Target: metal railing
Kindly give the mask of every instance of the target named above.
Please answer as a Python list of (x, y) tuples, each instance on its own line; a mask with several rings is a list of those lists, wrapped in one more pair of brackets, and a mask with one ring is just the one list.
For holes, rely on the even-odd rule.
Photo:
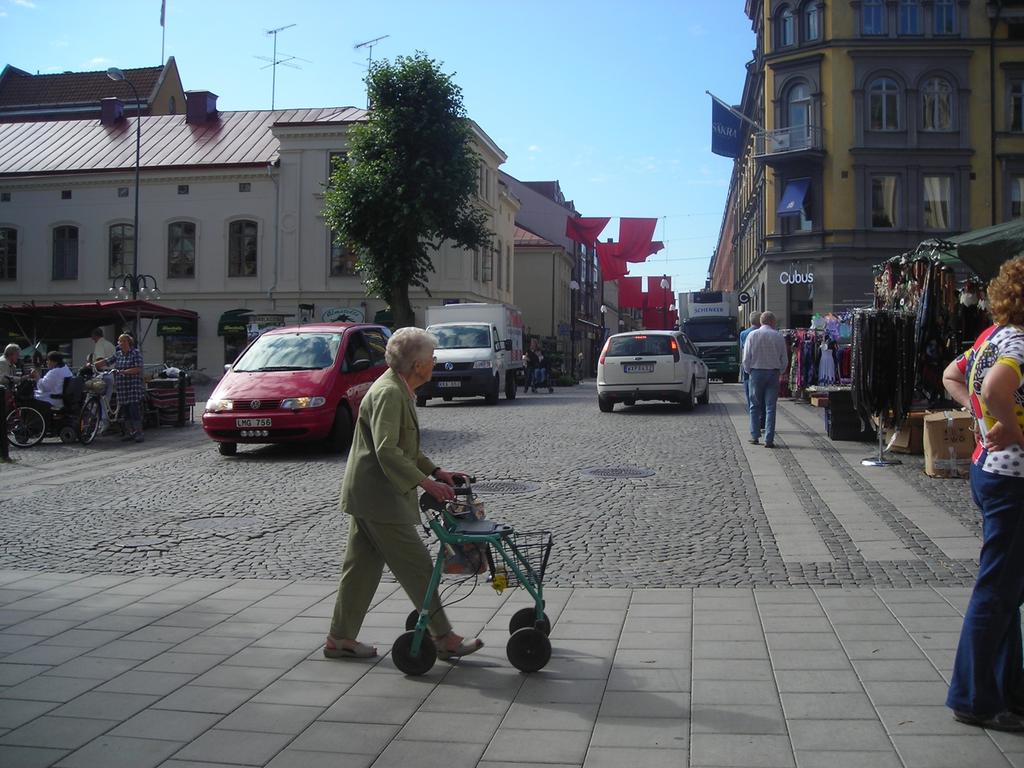
[(822, 129), (816, 126), (806, 125), (799, 125), (768, 131), (763, 131), (755, 134), (755, 156), (759, 157), (811, 150), (822, 150)]

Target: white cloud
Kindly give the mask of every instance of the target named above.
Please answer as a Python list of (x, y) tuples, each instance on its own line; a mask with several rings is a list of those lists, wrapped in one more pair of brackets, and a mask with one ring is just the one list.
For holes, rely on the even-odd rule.
[(528, 146), (527, 151), (532, 153), (541, 152), (542, 150), (540, 146), (535, 144)]
[(10, 0), (11, 4), (27, 8), (33, 9), (36, 7), (35, 3), (30, 0)]
[(99, 66), (105, 64), (110, 63), (110, 60), (104, 57), (94, 57), (87, 62), (87, 65), (92, 66)]
[(0, 10), (0, 18), (5, 17), (8, 15), (6, 11), (1, 9)]
[(52, 41), (51, 44), (52, 47), (63, 48), (69, 47), (70, 43), (67, 37), (63, 37), (59, 39)]

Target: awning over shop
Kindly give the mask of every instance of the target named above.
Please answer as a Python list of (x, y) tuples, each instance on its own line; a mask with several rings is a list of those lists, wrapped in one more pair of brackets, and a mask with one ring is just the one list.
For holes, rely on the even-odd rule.
[(246, 335), (248, 323), (247, 316), (253, 313), (250, 309), (243, 308), (225, 311), (218, 320), (217, 333), (220, 336)]
[(197, 324), (195, 319), (182, 318), (160, 317), (157, 322), (157, 336), (172, 336), (197, 337)]
[(798, 179), (788, 182), (784, 190), (777, 212), (777, 216), (798, 215), (803, 211), (805, 198), (809, 188), (810, 183), (810, 179)]
[(7, 304), (0, 307), (0, 315), (3, 319), (2, 325), (5, 332), (17, 331), (30, 340), (39, 339), (64, 339), (87, 338), (94, 327), (111, 324), (125, 325), (137, 319), (175, 318), (196, 321), (198, 315), (193, 311), (180, 309), (140, 300), (126, 300), (57, 304), (39, 304), (32, 302), (16, 305)]
[(959, 261), (975, 272), (982, 280), (989, 281), (995, 277), (1003, 263), (1024, 252), (1024, 219), (1015, 219), (1008, 222), (967, 232), (953, 237), (946, 241), (934, 240), (926, 241), (919, 246), (919, 251), (928, 248), (939, 252), (940, 258), (946, 262)]

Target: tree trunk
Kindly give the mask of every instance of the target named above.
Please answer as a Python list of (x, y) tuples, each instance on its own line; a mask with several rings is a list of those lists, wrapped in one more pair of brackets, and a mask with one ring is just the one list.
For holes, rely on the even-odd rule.
[(409, 299), (409, 288), (407, 284), (402, 283), (394, 286), (391, 291), (390, 307), (392, 312), (393, 321), (395, 329), (415, 325), (415, 314)]

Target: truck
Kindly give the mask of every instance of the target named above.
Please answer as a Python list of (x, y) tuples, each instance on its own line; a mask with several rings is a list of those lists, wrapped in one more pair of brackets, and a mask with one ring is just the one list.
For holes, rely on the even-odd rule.
[(423, 408), (429, 399), (439, 397), (446, 401), (457, 398), (482, 396), (487, 404), (496, 404), (503, 389), (507, 400), (514, 400), (525, 370), (523, 347), (524, 325), (521, 311), (511, 305), (496, 303), (459, 303), (426, 307), (426, 329), (438, 338), (432, 379), (416, 390), (416, 404)]
[(741, 351), (739, 347), (739, 307), (737, 293), (732, 291), (698, 291), (680, 293), (678, 305), (681, 329), (695, 346), (708, 367), (709, 375), (728, 383), (738, 382), (741, 366)]

